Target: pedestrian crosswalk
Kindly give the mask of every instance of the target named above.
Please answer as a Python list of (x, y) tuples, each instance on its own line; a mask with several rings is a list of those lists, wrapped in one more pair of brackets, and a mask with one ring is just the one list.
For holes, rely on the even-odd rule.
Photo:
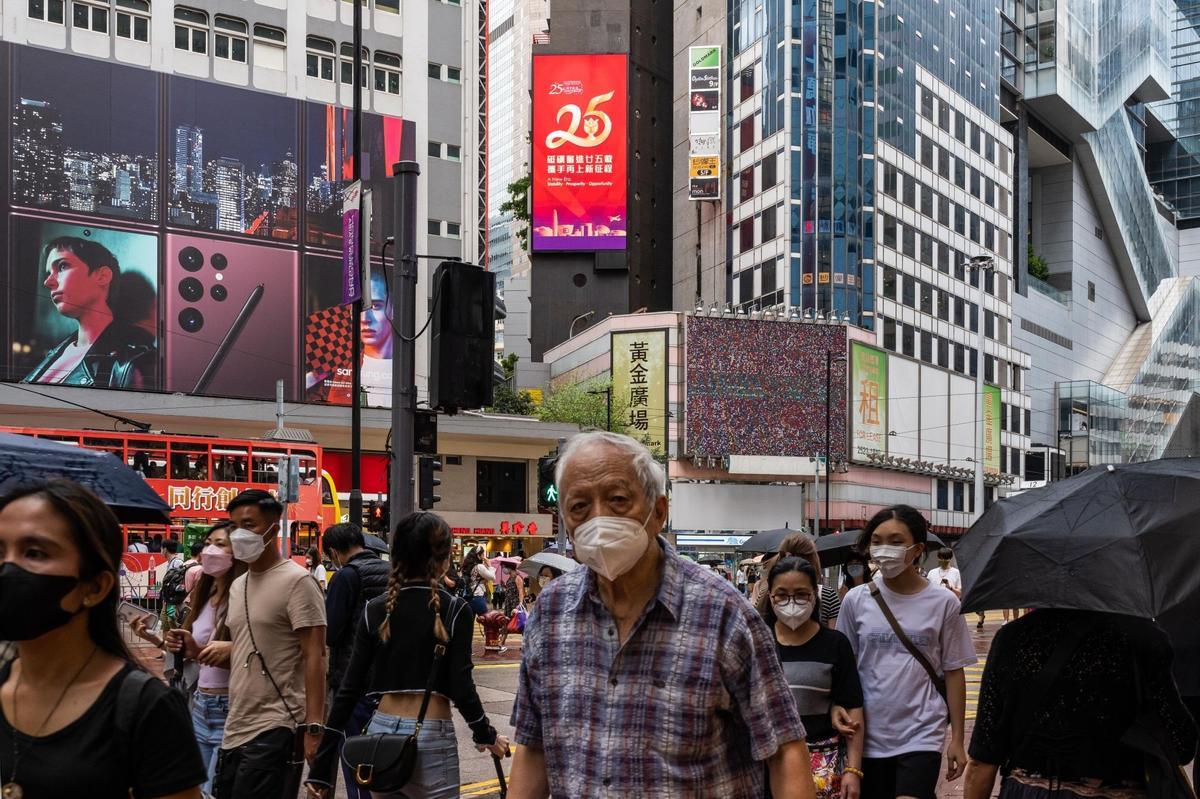
[(969, 721), (975, 718), (978, 705), (979, 692), (983, 673), (986, 662), (986, 656), (980, 656), (979, 662), (975, 665), (964, 668), (966, 680), (966, 710), (965, 719)]

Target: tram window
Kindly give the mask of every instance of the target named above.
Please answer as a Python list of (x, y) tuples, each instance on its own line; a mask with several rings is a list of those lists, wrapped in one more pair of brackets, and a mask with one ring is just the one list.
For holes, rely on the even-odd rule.
[(281, 450), (260, 450), (254, 450), (252, 460), (253, 468), (252, 483), (278, 483), (278, 459), (287, 454)]
[(327, 480), (321, 480), (321, 501), (322, 505), (333, 505), (334, 503), (331, 489)]
[(170, 469), (171, 479), (192, 480), (208, 480), (208, 444), (203, 444), (180, 442), (171, 442)]
[(124, 458), (124, 439), (114, 438), (84, 437), (82, 446), (92, 449), (108, 452), (123, 460)]
[(152, 479), (160, 479), (166, 477), (167, 446), (165, 441), (131, 441), (126, 462), (136, 471), (140, 472), (144, 477)]
[(212, 455), (213, 471), (213, 479), (228, 482), (247, 482), (248, 475), (247, 466), (248, 456), (246, 450), (223, 447), (213, 449)]
[(298, 457), (300, 481), (305, 485), (310, 485), (316, 482), (318, 478), (315, 455), (313, 452), (304, 450), (294, 450), (290, 453)]

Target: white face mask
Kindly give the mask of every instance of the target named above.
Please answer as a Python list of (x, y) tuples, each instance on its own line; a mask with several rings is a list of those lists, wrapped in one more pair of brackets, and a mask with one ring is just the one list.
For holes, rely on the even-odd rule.
[(539, 587), (545, 587), (550, 581), (550, 577), (546, 576), (539, 576), (538, 581)]
[(885, 578), (895, 578), (905, 571), (910, 565), (907, 559), (907, 553), (917, 545), (907, 547), (896, 545), (882, 545), (870, 547), (870, 555)]
[[(233, 555), (237, 560), (248, 563), (252, 563), (258, 560), (266, 548), (266, 541), (263, 535), (243, 528), (239, 528), (230, 534), (229, 538)], [(275, 530), (275, 525), (271, 525), (271, 531)]]
[(814, 607), (813, 602), (805, 602), (798, 600), (789, 600), (782, 603), (775, 603), (773, 608), (777, 619), (794, 631), (805, 624), (811, 617)]
[(589, 519), (577, 527), (573, 534), (575, 555), (579, 561), (610, 581), (616, 579), (631, 569), (640, 559), (648, 547), (650, 539), (644, 528), (653, 514), (652, 510), (645, 521), (639, 524), (634, 518), (611, 516), (599, 516)]

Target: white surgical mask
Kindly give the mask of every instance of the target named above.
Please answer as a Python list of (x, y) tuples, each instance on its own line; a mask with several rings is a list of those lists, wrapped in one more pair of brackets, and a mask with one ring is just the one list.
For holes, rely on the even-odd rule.
[(539, 576), (538, 581), (539, 587), (545, 587), (550, 581), (550, 577), (546, 576)]
[(915, 545), (908, 547), (896, 545), (882, 545), (870, 547), (870, 555), (885, 578), (895, 578), (905, 571), (910, 565), (907, 559), (907, 554)]
[(798, 600), (791, 600), (774, 604), (774, 611), (777, 618), (790, 629), (795, 630), (805, 624), (811, 617), (814, 607), (812, 602), (806, 602)]
[(257, 561), (266, 548), (266, 542), (263, 535), (243, 528), (239, 528), (231, 533), (229, 538), (234, 557), (239, 561), (250, 563)]
[(649, 539), (644, 529), (653, 513), (652, 508), (645, 521), (639, 524), (636, 519), (614, 516), (599, 516), (589, 519), (577, 527), (573, 534), (575, 555), (579, 561), (610, 581), (616, 579), (631, 569), (640, 559), (648, 547)]

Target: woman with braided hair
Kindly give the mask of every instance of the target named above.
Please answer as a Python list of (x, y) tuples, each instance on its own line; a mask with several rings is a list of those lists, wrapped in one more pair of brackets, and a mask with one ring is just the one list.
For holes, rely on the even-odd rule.
[(354, 707), (363, 695), (380, 698), (378, 708), (367, 727), (366, 734), (412, 734), (433, 663), (435, 645), (445, 645), (445, 654), (439, 661), (430, 702), (418, 739), (417, 764), (410, 782), (397, 794), (373, 794), (378, 799), (448, 799), (458, 796), (460, 781), (457, 743), (450, 708), (452, 702), (466, 720), (477, 748), (503, 757), (508, 751), (508, 739), (497, 734), (485, 714), (472, 679), (471, 647), (475, 615), (468, 603), (444, 590), (440, 583), (449, 566), (452, 533), (445, 521), (434, 513), (416, 512), (401, 519), (394, 529), (390, 556), (391, 572), (386, 593), (369, 601), (356, 632), (350, 663), (331, 707), (321, 748), (311, 767), (307, 784), (310, 798), (330, 795), (342, 734)]

